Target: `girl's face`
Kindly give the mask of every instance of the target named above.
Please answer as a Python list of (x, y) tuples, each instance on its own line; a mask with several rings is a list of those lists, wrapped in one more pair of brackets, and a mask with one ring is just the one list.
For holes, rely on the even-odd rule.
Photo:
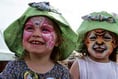
[(48, 54), (46, 53), (52, 52), (53, 48), (53, 47), (58, 45), (56, 41), (57, 40), (57, 36), (55, 31), (54, 28), (54, 23), (49, 19), (45, 17), (41, 16), (37, 16), (33, 17), (29, 19), (28, 20), (25, 24), (24, 28), (23, 37), (23, 45), (25, 50), (32, 53), (44, 53)]
[(85, 43), (87, 47), (88, 53), (89, 51), (90, 57), (91, 57), (99, 59), (108, 59), (110, 54), (111, 54), (116, 46), (116, 42), (114, 37), (113, 34), (110, 33), (110, 32), (100, 29), (96, 30), (94, 30), (89, 32), (87, 35), (85, 42)]

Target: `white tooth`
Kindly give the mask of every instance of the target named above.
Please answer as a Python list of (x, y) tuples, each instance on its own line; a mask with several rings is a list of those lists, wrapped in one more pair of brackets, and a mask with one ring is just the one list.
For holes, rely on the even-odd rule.
[(42, 44), (42, 43), (37, 41), (33, 41), (32, 44)]
[(37, 41), (36, 44), (39, 44)]

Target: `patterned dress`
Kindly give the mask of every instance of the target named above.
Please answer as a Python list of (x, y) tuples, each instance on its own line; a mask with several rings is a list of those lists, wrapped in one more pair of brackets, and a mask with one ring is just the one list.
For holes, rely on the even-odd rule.
[(25, 62), (26, 61), (20, 60), (16, 60), (14, 61), (10, 61), (7, 65), (5, 69), (4, 68), (3, 72), (0, 73), (0, 79), (71, 79), (70, 74), (67, 68), (66, 68), (61, 65), (62, 64), (56, 63), (52, 69), (46, 73), (42, 74), (33, 72), (33, 71), (29, 69)]

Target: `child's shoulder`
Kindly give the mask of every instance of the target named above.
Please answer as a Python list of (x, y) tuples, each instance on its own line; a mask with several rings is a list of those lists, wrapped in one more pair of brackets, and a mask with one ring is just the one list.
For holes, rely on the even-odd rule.
[(64, 72), (62, 71), (68, 71), (68, 68), (65, 66), (57, 62), (55, 65), (54, 69), (57, 70)]
[(23, 60), (11, 60), (13, 61), (9, 61), (8, 64), (21, 64), (26, 62)]
[(83, 57), (76, 58), (76, 61), (80, 62), (81, 61), (86, 61), (87, 59), (87, 57), (85, 56), (81, 56)]
[(57, 68), (67, 69), (63, 64), (56, 62), (55, 66), (59, 67)]
[(118, 63), (111, 61), (112, 65), (112, 67), (115, 67), (118, 71)]
[(25, 65), (25, 61), (17, 60), (12, 60), (14, 61), (10, 61), (6, 64), (4, 72), (7, 73), (18, 73), (23, 71), (21, 70), (26, 70), (27, 68), (26, 63)]
[(21, 60), (12, 60), (14, 61), (9, 61), (7, 65), (6, 64), (7, 67), (18, 68), (19, 67), (20, 68), (24, 66), (26, 66), (25, 61)]

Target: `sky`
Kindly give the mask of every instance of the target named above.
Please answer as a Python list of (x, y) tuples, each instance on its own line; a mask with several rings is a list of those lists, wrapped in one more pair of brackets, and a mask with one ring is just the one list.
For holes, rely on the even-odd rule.
[(15, 20), (22, 15), (22, 14), (26, 9), (28, 6), (27, 4), (30, 2), (36, 2), (45, 1), (49, 1), (51, 5), (58, 9), (63, 15), (67, 20), (71, 26), (74, 31), (76, 32), (76, 31), (79, 27), (82, 21), (81, 17), (90, 13), (95, 12), (102, 11), (106, 11), (110, 13), (118, 13), (118, 5), (117, 0), (0, 0), (0, 30), (3, 32), (8, 26), (10, 24)]

